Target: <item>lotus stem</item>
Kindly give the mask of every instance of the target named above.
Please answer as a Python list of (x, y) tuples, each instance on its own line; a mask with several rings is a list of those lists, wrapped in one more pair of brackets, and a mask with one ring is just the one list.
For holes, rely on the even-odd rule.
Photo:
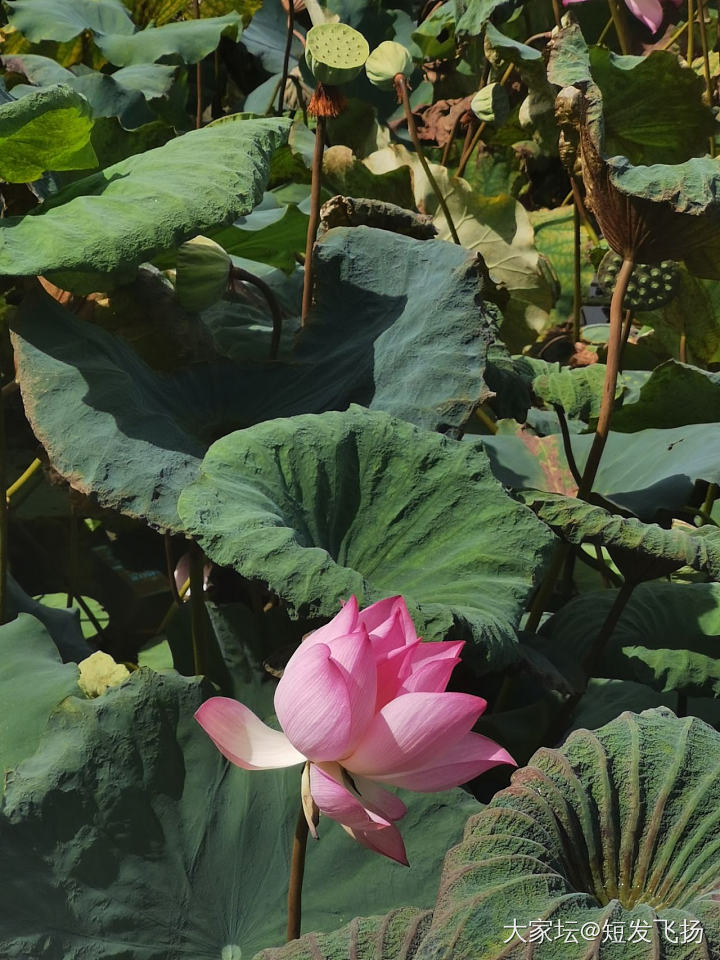
[(599, 664), (603, 653), (621, 616), (623, 611), (629, 600), (635, 587), (635, 582), (626, 580), (620, 588), (608, 614), (589, 650), (583, 659), (583, 669), (589, 678), (593, 675)]
[(202, 552), (198, 545), (193, 541), (190, 545), (190, 590), (193, 670), (196, 675), (205, 675), (207, 671), (207, 628), (204, 591), (204, 560)]
[[(196, 116), (195, 123), (196, 129), (200, 129), (202, 125), (203, 101), (202, 64), (202, 60), (199, 60), (196, 65)], [(200, 7), (199, 0), (193, 0), (194, 19), (200, 20)]]
[(714, 522), (711, 517), (712, 509), (718, 494), (718, 485), (714, 483), (710, 483), (707, 492), (705, 500), (703, 504), (701, 516), (704, 515), (709, 519), (703, 522), (715, 523)]
[(9, 503), (17, 494), (41, 468), (42, 462), (38, 459), (34, 459), (21, 476), (8, 487), (6, 491), (6, 501)]
[(181, 602), (175, 577), (175, 564), (172, 555), (171, 535), (166, 531), (163, 538), (164, 542), (164, 549), (167, 575), (173, 600), (176, 606), (180, 606)]
[(580, 339), (580, 324), (582, 304), (581, 250), (580, 229), (580, 213), (577, 201), (574, 195), (573, 209), (574, 253), (574, 283), (572, 324), (573, 342), (577, 343)]
[[(463, 150), (456, 174), (456, 176), (461, 177), (473, 152), (477, 146), (486, 127), (486, 122), (483, 121), (478, 128)], [(514, 63), (510, 63), (506, 69), (499, 82), (504, 86), (508, 81), (515, 67)], [(483, 87), (486, 85), (484, 81)]]
[[(694, 0), (688, 0), (688, 31), (686, 57), (687, 61), (691, 66), (694, 58), (694, 32), (695, 10), (695, 5)], [(701, 17), (701, 30), (702, 28), (702, 15)]]
[[(712, 109), (714, 105), (714, 101), (709, 53), (705, 23), (705, 0), (697, 0), (700, 25), (701, 44), (703, 56), (704, 73), (708, 102), (708, 106)], [(715, 158), (715, 139), (712, 135), (709, 139), (709, 151), (711, 156)]]
[(684, 33), (688, 28), (689, 24), (685, 21), (678, 30), (674, 32), (668, 40), (661, 46), (657, 49), (664, 51), (670, 48)]
[(313, 261), (313, 250), (320, 219), (320, 211), (322, 168), (325, 140), (326, 117), (318, 115), (316, 128), (312, 170), (310, 210), (307, 233), (304, 268), (304, 276), (301, 317), (301, 327), (306, 326), (312, 303)]
[(613, 20), (612, 15), (608, 20), (600, 34), (596, 42), (598, 45), (602, 44), (605, 39), (607, 35), (613, 27)]
[(608, 0), (608, 4), (615, 28), (616, 33), (622, 54), (626, 55), (631, 52), (631, 45), (625, 8), (621, 0)]
[(556, 26), (559, 27), (561, 26), (561, 18), (562, 16), (560, 4), (560, 0), (552, 0), (552, 3)]
[(278, 354), (282, 332), (282, 311), (273, 290), (264, 280), (241, 268), (233, 267), (230, 273), (231, 281), (238, 280), (244, 281), (252, 284), (260, 290), (267, 302), (273, 319), (273, 329), (269, 360), (275, 360)]
[(624, 359), (625, 350), (628, 342), (634, 319), (634, 313), (630, 308), (625, 311), (622, 336), (621, 353), (619, 372), (622, 372)]
[(301, 804), (294, 833), (289, 880), (288, 901), (287, 942), (297, 939), (301, 936), (302, 888), (304, 873), (307, 842), (309, 829), (305, 813)]
[(5, 491), (5, 458), (6, 454), (5, 443), (5, 424), (4, 401), (2, 391), (0, 391), (0, 490), (4, 492), (0, 499), (0, 624), (5, 623), (7, 571), (8, 561), (7, 550), (8, 528), (7, 518), (8, 512)]
[(435, 195), (446, 220), (453, 240), (456, 244), (460, 245), (460, 240), (446, 202), (428, 165), (417, 131), (409, 99), (409, 90), (407, 80), (403, 74), (399, 73), (395, 78), (395, 87), (403, 106), (409, 134), (424, 172)]
[(566, 542), (561, 542), (556, 545), (547, 573), (534, 598), (524, 630), (533, 633), (537, 631), (547, 602), (552, 594), (553, 589), (571, 549), (571, 545)]
[(563, 406), (560, 404), (553, 404), (553, 407), (558, 417), (565, 455), (571, 473), (578, 487), (582, 481), (581, 475), (577, 465), (572, 447), (569, 429)]
[(623, 324), (623, 306), (628, 284), (634, 268), (634, 258), (625, 256), (612, 297), (610, 309), (610, 329), (604, 386), (600, 413), (593, 443), (585, 467), (578, 493), (578, 498), (587, 500), (592, 489), (607, 440), (611, 418), (613, 411), (621, 356)]
[(294, 0), (288, 0), (287, 31), (286, 43), (284, 52), (282, 76), (278, 101), (278, 112), (281, 116), (284, 111), (284, 102), (289, 70), (289, 63), (294, 32)]

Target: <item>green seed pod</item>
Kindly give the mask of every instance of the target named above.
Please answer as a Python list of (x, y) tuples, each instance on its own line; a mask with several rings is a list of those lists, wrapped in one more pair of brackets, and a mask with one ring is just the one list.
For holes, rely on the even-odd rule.
[[(652, 266), (636, 265), (628, 283), (625, 299), (625, 307), (637, 310), (653, 310), (664, 306), (675, 298), (679, 290), (680, 276), (676, 263), (670, 261), (665, 261), (659, 265)], [(608, 296), (612, 295), (616, 285), (622, 258), (611, 251), (604, 256), (597, 269), (598, 284)]]
[(336, 86), (350, 82), (359, 74), (369, 55), (369, 46), (362, 34), (343, 23), (324, 23), (311, 28), (306, 37), (305, 59), (308, 67), (317, 83)]
[(365, 66), (366, 73), (371, 83), (382, 89), (392, 89), (395, 76), (401, 74), (408, 79), (411, 75), (414, 67), (411, 56), (404, 46), (394, 41), (384, 41), (377, 46), (368, 57)]
[(507, 92), (504, 86), (499, 83), (490, 83), (476, 93), (471, 102), (471, 109), (479, 120), (500, 125), (504, 123), (509, 114), (509, 102)]
[(198, 236), (180, 245), (177, 253), (175, 294), (177, 299), (185, 309), (195, 312), (202, 311), (222, 298), (227, 289), (232, 260), (223, 248), (212, 240), (203, 236)]

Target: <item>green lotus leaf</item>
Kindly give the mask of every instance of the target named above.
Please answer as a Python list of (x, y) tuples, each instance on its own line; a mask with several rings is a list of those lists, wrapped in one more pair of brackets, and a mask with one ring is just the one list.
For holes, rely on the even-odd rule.
[(660, 562), (676, 568), (688, 566), (714, 580), (720, 580), (720, 531), (713, 527), (706, 535), (688, 528), (664, 529), (654, 524), (645, 524), (633, 518), (625, 518), (611, 514), (604, 509), (574, 498), (529, 491), (520, 497), (553, 531), (573, 544), (589, 542), (605, 547), (611, 551), (631, 552), (641, 562)]
[[(63, 664), (58, 651), (46, 628), (36, 617), (26, 613), (20, 613), (15, 620), (0, 626), (0, 653), (4, 668), (1, 682), (3, 710), (0, 714), (0, 799), (4, 791), (8, 774), (24, 759), (31, 756), (37, 748), (51, 712), (67, 697), (80, 694), (77, 685), (78, 669), (75, 663)], [(23, 676), (27, 676), (27, 685), (21, 682)], [(32, 673), (28, 671), (28, 664), (32, 664)]]
[(337, 145), (325, 149), (323, 160), (323, 179), (333, 191), (340, 195), (381, 201), (395, 204), (409, 210), (414, 209), (415, 203), (413, 195), (411, 170), (407, 167), (402, 167), (375, 174), (362, 161), (357, 158), (349, 147)]
[(224, 16), (168, 23), (159, 27), (148, 27), (131, 35), (107, 33), (96, 37), (96, 43), (109, 62), (121, 67), (152, 63), (165, 56), (178, 57), (181, 62), (189, 64), (198, 62), (216, 49), (222, 36), (236, 40), (242, 29), (242, 17), (233, 11)]
[[(62, 278), (61, 286), (85, 293), (104, 288), (114, 279), (132, 279), (139, 264), (195, 235), (250, 211), (261, 196), (271, 154), (287, 136), (288, 124), (281, 119), (238, 121), (193, 131), (145, 153), (131, 157), (93, 175), (76, 182), (40, 208), (40, 213), (7, 218), (0, 223), (0, 272), (10, 276), (55, 275)], [(196, 157), (203, 156), (203, 190), (197, 189)]]
[[(177, 67), (152, 63), (121, 69), (110, 75), (95, 70), (77, 76), (48, 57), (29, 54), (2, 57), (6, 69), (25, 75), (30, 83), (46, 89), (50, 85), (59, 83), (72, 89), (86, 99), (91, 106), (93, 118), (106, 117), (117, 117), (125, 130), (133, 130), (158, 119), (150, 106), (150, 102), (167, 96), (173, 83)], [(36, 88), (19, 83), (12, 89), (15, 97), (34, 92)]]
[[(594, 486), (596, 492), (629, 510), (645, 522), (654, 520), (659, 510), (675, 511), (687, 504), (697, 481), (720, 482), (720, 469), (714, 451), (715, 425), (696, 424), (667, 430), (644, 430), (630, 434), (611, 431)], [(497, 434), (482, 441), (490, 457), (494, 473), (502, 483), (517, 490), (530, 489), (574, 495), (576, 491), (559, 436), (535, 437)], [(571, 439), (574, 456), (581, 472), (592, 443), (592, 435), (574, 435)]]
[(349, 956), (357, 960), (412, 960), (431, 918), (431, 912), (407, 907), (392, 911), (385, 917), (356, 918), (348, 926), (329, 934), (310, 933), (281, 947), (266, 949), (257, 954), (254, 960), (343, 960)]
[[(43, 656), (30, 644), (13, 658), (13, 675), (5, 675), (3, 688), (15, 688), (5, 700), (12, 726), (23, 724), (22, 756), (13, 759), (0, 812), (0, 857), (6, 906), (0, 916), (0, 954), (41, 960), (102, 960), (129, 955), (146, 960), (236, 960), (282, 940), (286, 921), (287, 883), (292, 835), (300, 801), (300, 768), (250, 773), (227, 764), (192, 715), (212, 690), (200, 680), (142, 669), (95, 700), (69, 696), (64, 688), (50, 689)], [(332, 930), (348, 923), (357, 912), (378, 913), (401, 905), (409, 898), (427, 908), (434, 898), (437, 865), (445, 849), (459, 839), (465, 818), (477, 809), (477, 802), (461, 790), (427, 796), (402, 793), (409, 809), (402, 826), (412, 870), (406, 870), (354, 843), (336, 823), (323, 819), (319, 826), (320, 840), (307, 851), (303, 920), (308, 930)], [(256, 667), (238, 692), (238, 698), (261, 716), (270, 719), (274, 686)], [(46, 702), (55, 700), (46, 730), (48, 707), (26, 693), (40, 684)]]
[[(714, 158), (693, 156), (704, 148), (704, 138), (716, 128), (711, 115), (702, 123), (687, 109), (690, 87), (696, 90), (694, 111), (708, 109), (699, 102), (698, 78), (690, 68), (679, 67), (676, 56), (659, 50), (645, 58), (606, 58), (604, 53), (590, 54), (577, 25), (570, 25), (555, 33), (547, 69), (550, 81), (563, 89), (558, 100), (558, 117), (578, 141), (589, 200), (611, 249), (622, 255), (631, 250), (636, 262), (654, 264), (666, 260), (684, 260), (690, 271), (704, 277), (720, 279), (720, 173)], [(611, 105), (620, 131), (614, 143), (611, 132)], [(625, 155), (614, 155), (620, 150), (649, 165), (637, 165)], [(619, 71), (608, 88), (611, 67)], [(633, 91), (633, 76), (638, 84), (637, 101)], [(658, 96), (662, 96), (663, 110), (657, 111)], [(605, 76), (605, 88), (595, 74)]]
[[(519, 350), (547, 325), (548, 314), (557, 296), (556, 280), (549, 263), (535, 248), (533, 228), (529, 216), (521, 204), (509, 195), (479, 196), (463, 178), (451, 178), (447, 169), (438, 164), (430, 164), (431, 170), (446, 200), (462, 245), (482, 256), (493, 278), (506, 286), (510, 294), (510, 302), (503, 309), (505, 321), (502, 329), (503, 339), (514, 349)], [(412, 172), (416, 207), (431, 215), (442, 239), (450, 240), (449, 228), (416, 155), (400, 145), (393, 145), (372, 153), (364, 162), (376, 174), (408, 165)]]
[(458, 36), (468, 35), (472, 37), (480, 36), (492, 18), (500, 22), (505, 22), (522, 4), (524, 0), (469, 0), (465, 10), (457, 21), (456, 32)]
[(452, 0), (448, 0), (432, 10), (429, 14), (411, 34), (411, 38), (420, 50), (424, 59), (431, 60), (452, 58), (455, 53), (455, 27), (457, 7)]
[[(720, 634), (720, 585), (713, 583), (680, 584), (657, 581), (638, 585), (631, 595), (610, 638), (597, 671), (602, 676), (639, 682), (660, 691), (676, 691), (690, 696), (717, 697), (720, 692), (720, 662), (717, 658), (717, 645)], [(580, 661), (601, 628), (617, 595), (617, 590), (605, 590), (600, 592), (586, 593), (567, 604), (544, 625), (541, 632), (544, 638), (539, 647), (576, 688), (582, 689), (584, 682)]]
[[(482, 281), (475, 258), (453, 244), (437, 241), (419, 241), (367, 227), (333, 229), (315, 248), (317, 305), (291, 356), (279, 363), (198, 363), (169, 375), (152, 371), (127, 343), (95, 324), (85, 323), (40, 291), (24, 299), (14, 326), (15, 358), (26, 411), (55, 468), (77, 488), (95, 496), (107, 506), (167, 528), (178, 529), (176, 505), (180, 490), (190, 482), (210, 441), (234, 429), (275, 417), (342, 408), (356, 400), (429, 428), (459, 432), (488, 392), (482, 379), (486, 353), (495, 336), (494, 322), (482, 305)], [(237, 307), (239, 352), (254, 314)], [(270, 331), (254, 335), (267, 358)], [(436, 347), (441, 338), (445, 346), (440, 357)]]
[[(530, 219), (534, 230), (536, 247), (551, 263), (558, 277), (560, 285), (560, 294), (550, 314), (551, 320), (556, 323), (565, 323), (572, 314), (574, 282), (574, 239), (573, 208), (565, 206), (550, 210), (543, 209), (530, 212)], [(587, 298), (595, 272), (589, 256), (589, 245), (583, 235), (581, 239), (581, 296)]]
[(648, 428), (671, 428), (693, 423), (716, 423), (720, 421), (720, 374), (711, 372), (672, 360), (668, 360), (653, 371), (641, 387), (636, 403), (625, 404), (613, 414), (612, 429), (623, 432), (633, 432)]
[(653, 340), (658, 343), (664, 354), (679, 359), (681, 338), (685, 338), (687, 358), (698, 365), (707, 366), (720, 362), (720, 281), (693, 277), (685, 268), (681, 268), (679, 294), (674, 300), (662, 309), (640, 314), (637, 320), (653, 329)]
[(503, 125), (509, 116), (510, 106), (506, 88), (501, 83), (490, 83), (480, 89), (471, 100), (471, 108), (476, 117), (484, 122)]
[(99, 34), (111, 33), (131, 36), (135, 29), (127, 9), (120, 0), (73, 0), (72, 4), (61, 0), (16, 0), (7, 4), (9, 23), (30, 42), (35, 43), (45, 40), (63, 42), (71, 40), (86, 30)]
[(0, 177), (10, 182), (21, 183), (39, 179), (45, 171), (85, 170), (97, 167), (98, 161), (91, 143), (91, 134), (93, 126), (92, 111), (89, 103), (81, 94), (64, 85), (59, 84), (43, 90), (34, 91), (18, 100), (0, 105)]
[(371, 83), (379, 88), (391, 90), (396, 76), (400, 74), (408, 78), (412, 75), (414, 68), (413, 60), (408, 51), (403, 45), (394, 41), (384, 41), (371, 52), (365, 63), (366, 74)]
[[(696, 718), (678, 719), (665, 709), (623, 715), (598, 731), (574, 731), (560, 750), (540, 749), (525, 768), (514, 773), (512, 784), (467, 823), (463, 842), (446, 855), (432, 922), (414, 957), (421, 960), (452, 956), (458, 960), (521, 960), (532, 955), (549, 960), (579, 960), (583, 958), (649, 960), (662, 956), (701, 960), (720, 951), (720, 904), (714, 895), (720, 883), (718, 824), (720, 817), (720, 783), (715, 772), (720, 754), (720, 734)], [(681, 941), (682, 931), (701, 930), (701, 942), (689, 940), (676, 951), (671, 939)], [(530, 925), (546, 930), (530, 942)]]
[(272, 193), (267, 193), (257, 207), (248, 215), (239, 217), (232, 225), (210, 231), (210, 237), (218, 243), (231, 255), (267, 264), (291, 273), (297, 267), (296, 254), (304, 251), (307, 236), (308, 216), (299, 206), (293, 203), (281, 205)]
[(457, 635), (473, 641), (475, 662), (484, 667), (511, 662), (516, 655), (515, 629), (527, 597), (548, 553), (552, 540), (527, 509), (515, 506), (491, 475), (488, 460), (477, 446), (451, 441), (391, 417), (352, 406), (345, 412), (274, 420), (217, 440), (205, 456), (198, 480), (181, 493), (178, 509), (183, 525), (217, 563), (234, 567), (247, 578), (261, 581), (281, 596), (294, 616), (331, 616), (342, 599), (354, 593), (363, 604), (401, 593), (417, 616), (418, 629), (428, 640)]
[(323, 23), (312, 27), (306, 36), (305, 61), (317, 84), (342, 85), (351, 81), (360, 73), (370, 52), (368, 43), (361, 33), (344, 23)]

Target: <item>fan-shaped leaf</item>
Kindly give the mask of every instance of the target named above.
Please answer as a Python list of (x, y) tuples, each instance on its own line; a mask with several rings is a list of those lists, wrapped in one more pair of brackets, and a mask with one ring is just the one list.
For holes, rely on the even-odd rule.
[[(626, 713), (598, 731), (577, 730), (560, 750), (541, 749), (527, 767), (514, 773), (511, 787), (497, 794), (489, 805), (468, 822), (463, 843), (447, 854), (431, 927), (415, 955), (423, 960), (442, 957), (517, 960), (531, 956), (553, 960), (630, 958), (637, 960), (676, 956), (696, 960), (714, 955), (720, 948), (720, 902), (711, 895), (720, 887), (718, 823), (720, 819), (720, 735), (696, 718), (680, 720), (661, 708), (637, 715)], [(683, 931), (699, 930), (701, 940), (681, 939)], [(677, 952), (672, 942), (685, 943)]]
[[(101, 960), (132, 955), (134, 960), (235, 960), (281, 940), (285, 925), (287, 882), (292, 833), (300, 802), (300, 770), (248, 772), (228, 765), (192, 717), (209, 692), (199, 680), (140, 669), (121, 685), (90, 701), (60, 690), (46, 732), (33, 712), (40, 700), (26, 696), (29, 687), (47, 683), (36, 649), (24, 647), (22, 663), (2, 684), (15, 690), (10, 701), (12, 724), (31, 723), (30, 744), (39, 748), (9, 773), (0, 816), (0, 865), (4, 878), (5, 908), (0, 915), (0, 951), (3, 956), (31, 957), (35, 960)], [(413, 869), (408, 871), (356, 845), (337, 824), (323, 819), (319, 826), (320, 840), (308, 850), (305, 880), (304, 921), (310, 929), (334, 929), (348, 922), (356, 912), (378, 912), (412, 899), (426, 906), (433, 900), (438, 859), (448, 844), (458, 839), (464, 819), (478, 806), (475, 800), (459, 790), (427, 797), (404, 793), (408, 808), (402, 827)], [(242, 700), (265, 718), (271, 713), (274, 685), (256, 673), (242, 688)]]
[(96, 34), (108, 33), (130, 35), (136, 30), (129, 14), (121, 0), (73, 0), (72, 4), (63, 0), (16, 0), (7, 4), (10, 24), (33, 44), (47, 39), (62, 42), (71, 40), (84, 31), (89, 30)]
[(491, 476), (488, 461), (479, 448), (451, 441), (382, 414), (352, 407), (346, 412), (277, 420), (232, 434), (215, 443), (204, 458), (200, 478), (182, 493), (178, 508), (183, 525), (217, 563), (233, 566), (246, 577), (262, 581), (282, 597), (296, 616), (331, 615), (341, 599), (355, 593), (364, 603), (401, 593), (418, 616), (419, 628), (429, 640), (458, 635), (476, 642), (476, 661), (497, 666), (512, 661), (516, 654), (515, 626), (552, 541), (525, 508), (516, 508)]
[[(720, 586), (716, 584), (681, 584), (653, 582), (635, 588), (609, 641), (597, 671), (600, 676), (637, 681), (660, 691), (675, 690), (691, 696), (717, 697), (720, 692), (720, 661), (717, 656), (720, 633)], [(541, 649), (576, 688), (582, 689), (584, 678), (579, 664), (606, 618), (616, 595), (615, 589), (583, 595), (567, 604), (544, 625)]]
[[(115, 274), (130, 279), (139, 263), (194, 236), (249, 211), (261, 197), (270, 157), (287, 136), (288, 124), (281, 120), (238, 121), (193, 131), (145, 153), (127, 159), (70, 186), (50, 204), (44, 204), (39, 214), (4, 219), (0, 226), (0, 273), (16, 276), (62, 272), (63, 284), (83, 292), (106, 288), (109, 278), (98, 278), (98, 274)], [(196, 157), (203, 156), (203, 189), (198, 191)]]
[(33, 91), (20, 99), (0, 106), (0, 177), (10, 182), (21, 183), (39, 179), (45, 171), (84, 170), (97, 167), (98, 161), (90, 141), (93, 124), (91, 106), (82, 95), (66, 86), (58, 84), (43, 90)]
[(159, 27), (148, 27), (134, 34), (104, 34), (96, 38), (96, 43), (110, 62), (121, 67), (152, 63), (165, 56), (177, 57), (184, 63), (196, 63), (215, 50), (222, 36), (228, 36), (235, 40), (242, 28), (242, 17), (234, 11), (221, 17), (207, 18), (169, 23)]

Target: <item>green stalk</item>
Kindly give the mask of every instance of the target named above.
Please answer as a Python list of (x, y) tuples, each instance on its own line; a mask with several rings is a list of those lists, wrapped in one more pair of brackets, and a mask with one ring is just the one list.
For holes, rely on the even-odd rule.
[[(708, 106), (713, 109), (714, 103), (712, 79), (709, 56), (709, 51), (707, 39), (705, 19), (705, 0), (697, 0), (700, 24), (701, 42), (703, 57), (705, 82), (708, 101)], [(709, 151), (711, 156), (715, 157), (715, 140), (713, 135), (709, 139)]]
[(626, 10), (621, 0), (607, 0), (618, 40), (622, 52), (625, 56), (631, 52), (631, 43)]
[[(203, 101), (202, 66), (202, 60), (199, 60), (196, 65), (196, 114), (195, 123), (196, 129), (200, 129), (202, 125)], [(194, 19), (200, 20), (200, 11), (199, 0), (193, 0)]]
[(204, 559), (202, 551), (196, 543), (192, 542), (190, 546), (190, 587), (191, 621), (193, 664), (194, 673), (201, 676), (207, 674), (208, 658), (207, 622), (205, 606), (204, 585)]
[(310, 207), (305, 253), (303, 293), (302, 299), (301, 326), (306, 325), (312, 302), (312, 284), (313, 278), (312, 255), (320, 219), (322, 169), (325, 141), (326, 118), (318, 115), (315, 137), (312, 171)]
[(288, 894), (288, 901), (287, 942), (297, 939), (301, 936), (302, 891), (307, 843), (309, 829), (305, 813), (301, 805), (296, 825), (292, 850)]
[(294, 28), (294, 0), (289, 0), (288, 6), (286, 43), (284, 52), (282, 78), (281, 80), (278, 107), (278, 112), (281, 116), (284, 111), (284, 104), (289, 68), (289, 62), (291, 51)]
[(602, 655), (623, 612), (632, 594), (636, 584), (630, 581), (625, 581), (620, 589), (606, 618), (601, 628), (587, 653), (583, 659), (583, 668), (588, 677), (592, 677), (600, 662)]
[(573, 208), (574, 250), (574, 281), (572, 327), (573, 331), (573, 342), (576, 343), (580, 340), (580, 323), (582, 303), (581, 262), (580, 221), (580, 214), (577, 199), (574, 199)]
[(695, 17), (694, 0), (688, 0), (688, 31), (686, 57), (687, 61), (691, 66), (694, 58), (694, 23)]
[(607, 440), (611, 417), (613, 412), (622, 348), (623, 320), (623, 306), (628, 284), (634, 268), (634, 260), (626, 256), (621, 267), (611, 301), (610, 312), (610, 329), (606, 370), (601, 407), (594, 440), (587, 461), (578, 493), (578, 498), (586, 500), (592, 489)]
[(409, 91), (407, 81), (404, 75), (400, 73), (395, 78), (395, 86), (403, 106), (409, 134), (424, 172), (435, 195), (446, 220), (453, 240), (456, 244), (460, 245), (460, 241), (447, 204), (429, 167), (418, 135), (409, 99)]

